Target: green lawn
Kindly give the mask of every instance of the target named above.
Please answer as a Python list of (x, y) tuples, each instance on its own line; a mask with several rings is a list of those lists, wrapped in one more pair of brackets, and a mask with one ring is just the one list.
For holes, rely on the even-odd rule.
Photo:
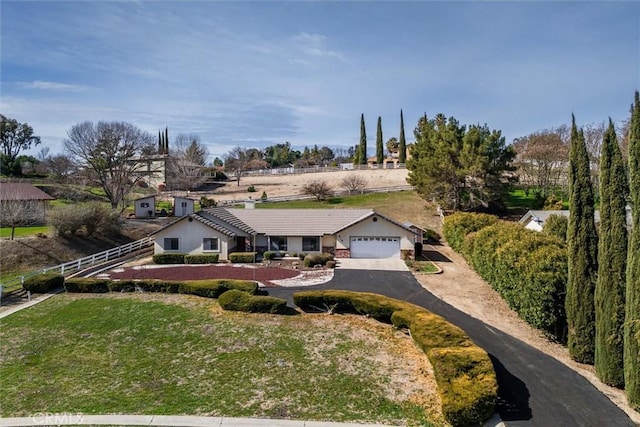
[(360, 194), (332, 197), (322, 201), (312, 200), (299, 200), (280, 202), (257, 203), (255, 207), (264, 209), (275, 208), (296, 208), (300, 209), (315, 208), (368, 208), (374, 206), (381, 206), (415, 199), (416, 195), (414, 191), (400, 191), (402, 192)]
[(223, 312), (214, 300), (176, 295), (120, 295), (86, 296), (63, 294), (4, 319), (0, 331), (0, 416), (26, 416), (38, 412), (99, 414), (103, 413), (138, 414), (184, 414), (241, 417), (260, 417), (418, 425), (441, 424), (441, 416), (429, 414), (407, 392), (408, 385), (416, 386), (412, 370), (400, 381), (389, 374), (387, 363), (401, 356), (397, 340), (409, 339), (387, 325), (376, 324), (370, 319), (321, 315), (273, 316)]
[[(15, 237), (29, 237), (34, 236), (39, 233), (48, 234), (50, 230), (48, 226), (30, 226), (26, 227), (16, 227), (15, 232)], [(0, 238), (11, 238), (11, 227), (2, 227), (0, 230)]]

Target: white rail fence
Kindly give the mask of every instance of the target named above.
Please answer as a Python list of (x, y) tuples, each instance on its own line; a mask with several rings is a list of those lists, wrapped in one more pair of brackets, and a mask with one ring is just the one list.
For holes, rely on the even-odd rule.
[(0, 293), (2, 288), (8, 288), (23, 284), (25, 280), (36, 275), (51, 272), (57, 272), (65, 276), (69, 275), (84, 269), (118, 259), (126, 255), (143, 249), (152, 245), (154, 241), (154, 237), (147, 237), (128, 244), (114, 248), (82, 258), (62, 264), (30, 272), (0, 284)]
[[(385, 169), (382, 165), (376, 165), (372, 166), (366, 165), (356, 165), (349, 163), (336, 166), (319, 166), (304, 168), (296, 168), (292, 167), (268, 169), (248, 170), (242, 172), (242, 176), (257, 176), (278, 175), (301, 174), (313, 173), (350, 171), (361, 170), (394, 169), (405, 169), (406, 165), (403, 163), (399, 163), (395, 165), (390, 163)], [(236, 177), (236, 171), (231, 171), (227, 173), (229, 177)]]

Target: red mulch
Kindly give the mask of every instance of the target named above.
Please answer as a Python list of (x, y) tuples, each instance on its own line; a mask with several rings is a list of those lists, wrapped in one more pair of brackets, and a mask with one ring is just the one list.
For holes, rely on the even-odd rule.
[(277, 286), (270, 281), (273, 280), (279, 280), (296, 277), (300, 274), (299, 271), (289, 269), (273, 267), (248, 267), (221, 265), (212, 265), (188, 266), (180, 265), (182, 266), (153, 268), (127, 268), (121, 272), (110, 271), (108, 274), (111, 279), (152, 279), (175, 280), (229, 279), (254, 280), (262, 283), (266, 286)]

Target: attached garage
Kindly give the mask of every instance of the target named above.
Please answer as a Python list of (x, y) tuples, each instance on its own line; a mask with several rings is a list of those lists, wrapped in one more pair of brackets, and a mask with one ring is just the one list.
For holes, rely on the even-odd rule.
[(362, 236), (360, 237), (351, 237), (350, 242), (350, 256), (353, 258), (401, 258), (401, 237), (390, 237), (382, 236), (368, 237)]

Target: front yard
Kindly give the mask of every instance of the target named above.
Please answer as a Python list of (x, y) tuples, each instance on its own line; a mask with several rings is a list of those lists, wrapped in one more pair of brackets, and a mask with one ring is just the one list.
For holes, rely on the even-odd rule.
[(87, 295), (62, 294), (3, 320), (0, 330), (0, 410), (2, 416), (26, 416), (36, 412), (100, 414), (105, 413), (219, 415), (234, 417), (261, 417), (419, 425), (442, 425), (440, 405), (428, 360), (407, 335), (386, 325), (360, 316), (296, 315), (291, 316), (251, 315), (221, 311), (216, 301), (190, 296), (158, 294), (129, 294)]

